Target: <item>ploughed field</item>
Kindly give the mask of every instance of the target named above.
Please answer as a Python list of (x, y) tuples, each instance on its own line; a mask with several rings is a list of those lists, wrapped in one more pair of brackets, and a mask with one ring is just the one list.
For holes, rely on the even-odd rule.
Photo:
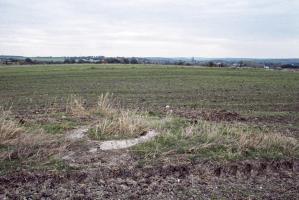
[(95, 65), (66, 65), (0, 66), (0, 199), (178, 199), (298, 199), (299, 177), (299, 72), (257, 69), (205, 68), (201, 67), (149, 65)]
[(83, 97), (88, 105), (92, 105), (101, 93), (113, 93), (115, 97), (119, 99), (124, 106), (131, 108), (139, 108), (156, 113), (163, 112), (166, 105), (170, 106), (177, 115), (194, 119), (199, 116), (211, 120), (222, 120), (241, 119), (256, 124), (269, 125), (287, 132), (298, 133), (299, 123), (299, 73), (259, 69), (239, 69), (217, 68), (186, 67), (154, 65), (42, 65), (38, 66), (9, 66), (0, 68), (0, 106), (11, 107), (13, 111), (25, 112), (43, 109), (54, 103), (57, 107), (65, 104), (70, 95), (76, 94)]

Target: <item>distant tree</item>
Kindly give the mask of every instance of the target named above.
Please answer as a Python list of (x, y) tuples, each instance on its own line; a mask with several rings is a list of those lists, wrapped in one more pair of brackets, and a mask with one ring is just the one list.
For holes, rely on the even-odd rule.
[(72, 64), (76, 62), (75, 59), (71, 58), (66, 58), (64, 61), (65, 64)]
[(208, 61), (208, 66), (210, 67), (214, 67), (215, 66), (214, 62), (210, 61), (209, 63)]
[(247, 63), (243, 61), (240, 61), (239, 64), (240, 67), (244, 67), (250, 65), (248, 61)]
[(130, 62), (132, 64), (138, 64), (138, 60), (136, 58), (132, 58)]
[(28, 58), (26, 58), (25, 61), (27, 63), (33, 63), (32, 59)]
[(124, 58), (123, 61), (124, 64), (129, 64), (130, 62), (128, 58)]
[(118, 59), (113, 57), (110, 57), (105, 60), (107, 61), (105, 62), (114, 64), (121, 63), (119, 59), (118, 61)]
[(185, 65), (185, 62), (181, 60), (178, 61), (174, 63), (177, 65)]
[(85, 63), (85, 60), (81, 59), (79, 59), (78, 63)]
[(298, 65), (290, 64), (285, 64), (280, 66), (282, 67), (280, 68), (287, 68), (294, 69), (299, 68), (299, 63)]
[(218, 67), (225, 67), (224, 63), (220, 63), (219, 62)]
[(70, 59), (67, 59), (67, 57), (64, 61), (65, 64), (69, 64), (70, 63)]

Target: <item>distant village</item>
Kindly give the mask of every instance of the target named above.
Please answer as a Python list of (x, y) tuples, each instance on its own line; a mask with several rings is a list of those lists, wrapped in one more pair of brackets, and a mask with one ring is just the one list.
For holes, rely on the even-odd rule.
[(199, 58), (193, 58), (195, 57), (187, 58), (183, 57), (179, 58), (150, 57), (116, 57), (94, 56), (72, 57), (34, 57), (12, 56), (0, 56), (0, 65), (23, 65), (46, 64), (82, 64), (86, 63), (93, 64), (148, 64), (171, 65), (201, 66), (214, 67), (232, 67), (236, 68), (247, 67), (259, 68), (272, 69), (282, 69), (284, 68), (299, 69), (299, 59), (253, 59), (231, 58), (221, 58), (217, 59)]

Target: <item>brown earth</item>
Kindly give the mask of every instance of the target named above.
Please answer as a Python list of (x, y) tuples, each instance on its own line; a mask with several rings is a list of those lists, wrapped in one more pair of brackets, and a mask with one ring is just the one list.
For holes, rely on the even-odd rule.
[[(181, 109), (177, 108), (179, 109), (174, 109), (172, 110), (175, 115), (186, 118), (194, 122), (197, 120), (201, 119), (209, 121), (217, 121), (215, 122), (224, 121), (246, 121), (247, 119), (239, 114), (240, 113), (223, 110), (203, 110), (189, 109), (183, 108), (185, 109)], [(163, 112), (167, 112), (166, 108)]]
[[(277, 161), (267, 160), (253, 160), (220, 162), (200, 160), (192, 162), (184, 155), (172, 155), (166, 159), (145, 163), (129, 151), (104, 151), (88, 152), (94, 147), (92, 143), (81, 142), (70, 146), (67, 152), (61, 156), (72, 169), (68, 169), (60, 171), (54, 170), (31, 170), (27, 169), (11, 171), (0, 177), (0, 199), (299, 199), (299, 160), (281, 160)], [(251, 121), (251, 119), (241, 116), (237, 113), (223, 110), (213, 111), (206, 111), (174, 109), (173, 114), (186, 118), (193, 122), (199, 119), (215, 121)], [(39, 119), (46, 122), (50, 119), (44, 116), (43, 111), (33, 111), (32, 115), (27, 114), (17, 116), (21, 123), (25, 123)], [(85, 122), (91, 119), (81, 119)]]
[(221, 163), (210, 161), (202, 161), (195, 163), (190, 162), (182, 156), (172, 158), (171, 162), (158, 162), (155, 164), (150, 164), (142, 165), (137, 158), (133, 157), (129, 151), (98, 151), (95, 153), (89, 153), (84, 149), (73, 147), (70, 155), (66, 162), (71, 165), (77, 167), (77, 170), (55, 171), (27, 170), (15, 171), (0, 177), (0, 198), (3, 199), (212, 199), (210, 198), (223, 199), (299, 199), (299, 160), (269, 161), (255, 161), (251, 160), (234, 162)]

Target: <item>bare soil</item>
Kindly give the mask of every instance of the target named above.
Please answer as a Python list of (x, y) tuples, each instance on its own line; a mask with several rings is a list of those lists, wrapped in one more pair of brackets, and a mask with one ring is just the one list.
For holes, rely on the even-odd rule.
[(211, 161), (190, 162), (182, 156), (178, 157), (172, 157), (171, 160), (142, 165), (139, 159), (135, 157), (128, 151), (99, 151), (95, 153), (89, 153), (87, 146), (85, 150), (81, 145), (72, 147), (72, 154), (66, 162), (71, 165), (77, 168), (76, 170), (58, 171), (25, 170), (15, 171), (0, 177), (0, 198), (3, 199), (212, 199), (210, 198), (223, 199), (299, 199), (299, 160), (272, 161), (256, 161), (252, 160), (222, 163)]
[[(196, 123), (198, 121), (197, 120), (201, 119), (209, 121), (217, 121), (215, 122), (224, 121), (245, 121), (247, 120), (246, 117), (242, 116), (238, 113), (224, 110), (208, 110), (192, 109), (180, 108), (176, 108), (172, 110), (175, 115), (186, 118)], [(167, 112), (167, 109), (164, 109), (164, 112)]]
[[(73, 169), (59, 170), (31, 170), (27, 169), (11, 171), (0, 177), (0, 199), (299, 199), (299, 160), (265, 160), (226, 161), (220, 162), (208, 160), (191, 161), (186, 155), (172, 155), (165, 159), (157, 160), (153, 162), (144, 162), (133, 153), (128, 150), (102, 151), (103, 150), (91, 151), (97, 145), (89, 141), (75, 142), (61, 158)], [(173, 114), (189, 119), (192, 123), (199, 119), (215, 121), (251, 121), (251, 119), (244, 117), (237, 113), (223, 110), (213, 111), (202, 111), (189, 109), (174, 109)], [(43, 117), (42, 110), (37, 113), (19, 115), (20, 124), (34, 121), (38, 118), (46, 123), (49, 119)], [(86, 122), (93, 119), (81, 119)], [(42, 117), (37, 117), (39, 113)]]

